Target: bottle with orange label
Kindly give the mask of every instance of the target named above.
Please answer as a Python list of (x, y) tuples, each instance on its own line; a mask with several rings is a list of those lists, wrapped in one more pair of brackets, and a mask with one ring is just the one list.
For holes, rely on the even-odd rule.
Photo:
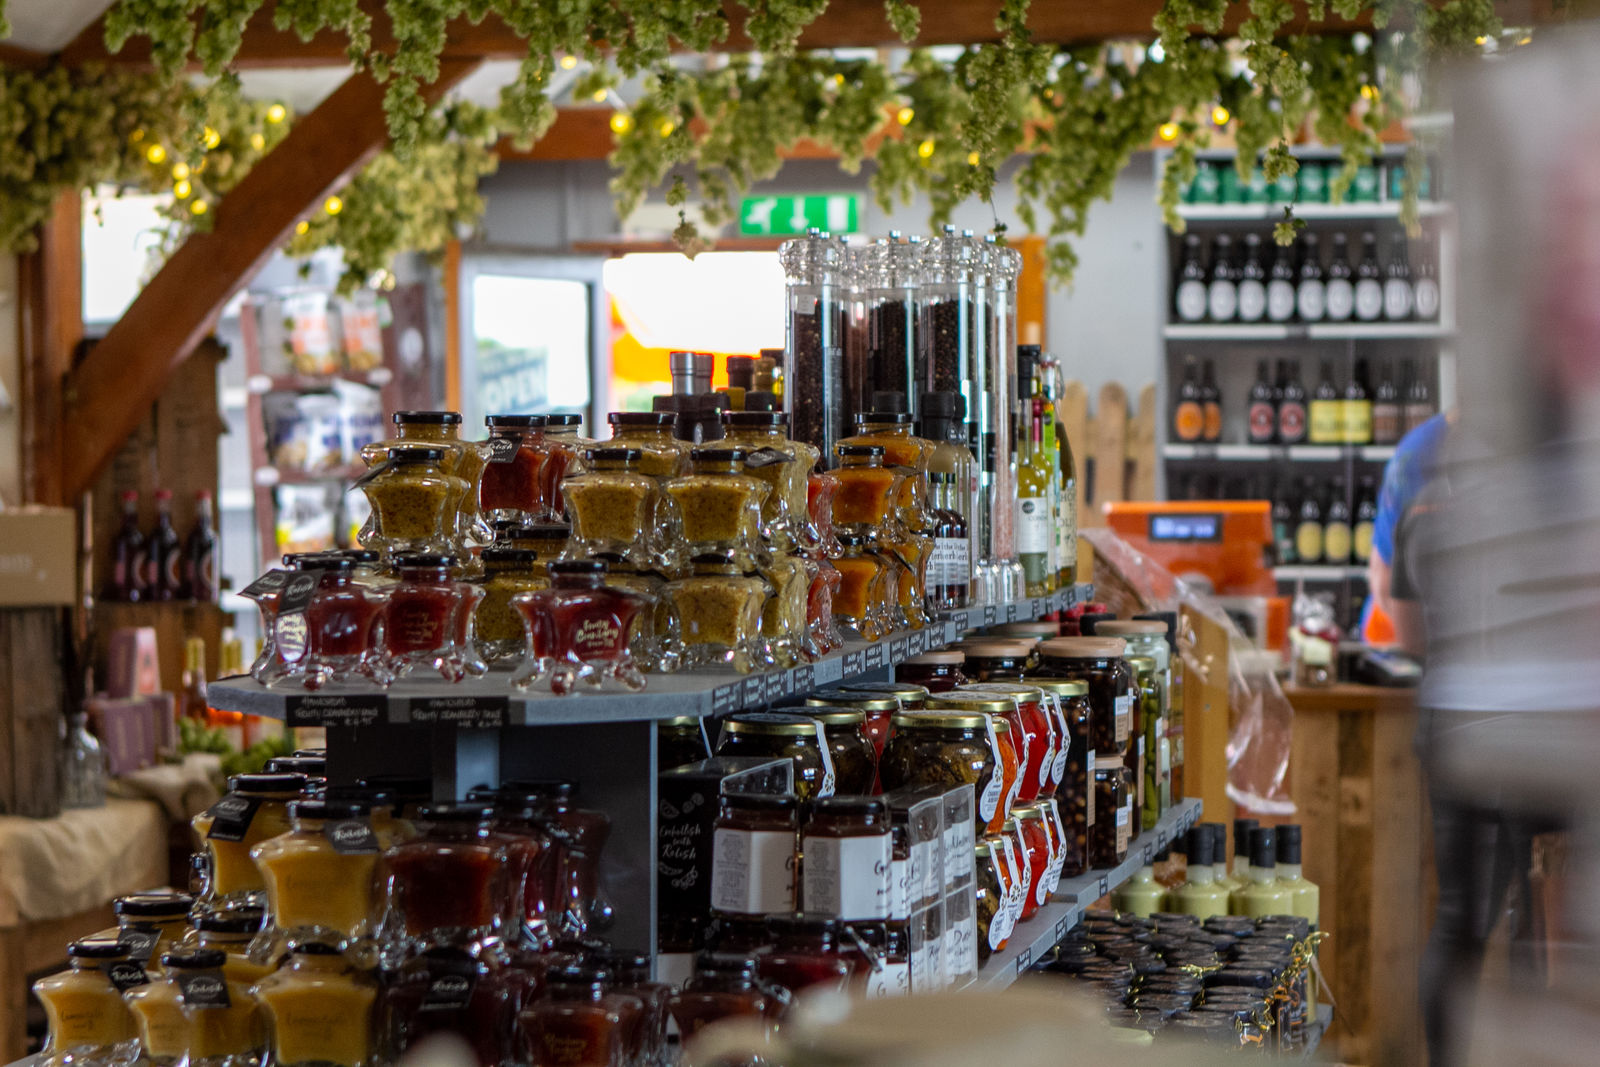
[(1214, 361), (1208, 359), (1204, 363), (1201, 386), (1201, 399), (1203, 426), (1202, 439), (1208, 443), (1220, 443), (1222, 428), (1222, 416), (1221, 393), (1216, 381)]
[(1204, 439), (1205, 419), (1201, 387), (1197, 375), (1197, 365), (1193, 356), (1186, 356), (1184, 374), (1173, 413), (1172, 432), (1173, 440), (1186, 443), (1198, 442)]

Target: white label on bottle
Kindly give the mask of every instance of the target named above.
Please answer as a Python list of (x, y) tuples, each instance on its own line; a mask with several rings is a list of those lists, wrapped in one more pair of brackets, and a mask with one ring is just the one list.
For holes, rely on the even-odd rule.
[(1128, 848), (1132, 818), (1132, 803), (1131, 799), (1117, 809), (1116, 820), (1116, 853), (1120, 855), (1125, 854)]
[(1238, 318), (1245, 322), (1255, 322), (1260, 320), (1265, 313), (1266, 303), (1266, 289), (1259, 280), (1248, 279), (1238, 283), (1237, 295)]
[(1018, 554), (1048, 554), (1053, 537), (1050, 512), (1047, 499), (1043, 497), (1027, 497), (1019, 500), (1018, 509), (1019, 519), (1015, 535), (1015, 547)]
[(944, 959), (946, 974), (952, 981), (975, 974), (978, 967), (975, 922), (975, 918), (969, 915), (966, 919), (950, 922), (946, 930)]
[(894, 920), (904, 920), (909, 918), (912, 907), (912, 863), (910, 859), (891, 861), (889, 919)]
[(1050, 693), (1047, 697), (1047, 702), (1054, 719), (1058, 740), (1052, 763), (1051, 777), (1059, 791), (1064, 785), (1071, 744), (1071, 730), (1058, 694)]
[(1360, 321), (1376, 321), (1382, 313), (1384, 304), (1383, 289), (1377, 279), (1360, 279), (1355, 285), (1355, 314)]
[(1410, 318), (1413, 305), (1413, 289), (1408, 281), (1398, 278), (1390, 278), (1384, 282), (1383, 290), (1384, 316), (1390, 320), (1402, 320)]
[(1116, 696), (1114, 703), (1114, 734), (1116, 742), (1120, 744), (1127, 741), (1131, 732), (1133, 697), (1129, 694)]
[(1186, 322), (1200, 322), (1205, 316), (1208, 302), (1206, 285), (1198, 280), (1191, 279), (1180, 283), (1176, 296), (1176, 306), (1179, 318)]
[(996, 848), (995, 854), (998, 889), (997, 909), (991, 920), (988, 932), (988, 939), (991, 950), (996, 951), (1009, 935), (1009, 923), (1011, 912), (1012, 887), (1015, 877), (1011, 862), (1009, 846), (1002, 844)]
[(942, 888), (943, 874), (938, 840), (931, 840), (912, 845), (912, 876), (910, 884), (912, 889), (912, 909), (914, 910), (923, 902), (937, 897)]
[(1310, 279), (1301, 281), (1298, 287), (1296, 297), (1296, 307), (1301, 319), (1308, 322), (1321, 320), (1324, 316), (1326, 309), (1325, 285), (1320, 280)]
[(1285, 280), (1272, 280), (1267, 287), (1267, 317), (1274, 322), (1285, 322), (1293, 317), (1296, 304), (1295, 287)]
[(969, 581), (969, 541), (965, 538), (940, 537), (936, 539), (930, 562), (927, 580), (927, 586), (938, 588), (966, 585)]
[(1338, 278), (1327, 281), (1325, 289), (1325, 297), (1327, 318), (1333, 321), (1348, 321), (1354, 309), (1354, 288), (1347, 278)]
[(868, 999), (909, 995), (910, 991), (910, 967), (907, 961), (894, 962), (887, 959), (880, 961), (880, 969), (868, 973), (865, 994)]
[(718, 827), (714, 834), (711, 905), (716, 910), (738, 914), (767, 914), (791, 912), (795, 909), (793, 874), (796, 840), (792, 833), (780, 831), (749, 831)]
[(1055, 829), (1056, 852), (1050, 869), (1047, 873), (1050, 895), (1055, 893), (1064, 870), (1064, 866), (1067, 855), (1066, 829), (1060, 814), (1060, 807), (1058, 803), (1049, 803), (1046, 808)]
[(892, 847), (890, 834), (882, 833), (847, 837), (804, 836), (803, 841), (803, 899), (807, 914), (850, 920), (886, 919), (890, 914)]
[(1094, 768), (1096, 760), (1096, 750), (1087, 750), (1084, 766), (1083, 784), (1086, 791), (1086, 829), (1093, 827), (1096, 823), (1096, 789), (1094, 783)]
[(817, 744), (823, 767), (823, 774), (815, 796), (820, 797), (832, 796), (836, 788), (836, 777), (829, 744), (824, 732), (822, 722), (815, 723)]
[(1207, 291), (1207, 303), (1209, 314), (1213, 321), (1222, 322), (1231, 320), (1236, 316), (1238, 301), (1237, 287), (1230, 281), (1215, 281), (1210, 284)]
[(1431, 278), (1419, 278), (1414, 285), (1413, 297), (1416, 315), (1419, 319), (1430, 320), (1438, 316), (1440, 308), (1440, 292), (1437, 282)]
[(1004, 780), (1001, 751), (991, 716), (986, 716), (989, 749), (993, 758), (993, 769), (989, 780), (985, 786), (978, 802), (978, 818), (985, 825), (992, 823), (1001, 803)]

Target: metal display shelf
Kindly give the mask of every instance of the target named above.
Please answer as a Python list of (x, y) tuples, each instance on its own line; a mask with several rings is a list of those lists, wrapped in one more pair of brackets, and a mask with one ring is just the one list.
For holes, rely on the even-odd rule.
[(921, 630), (902, 631), (875, 642), (847, 642), (844, 648), (808, 665), (741, 676), (728, 673), (651, 674), (645, 691), (637, 693), (581, 693), (563, 697), (535, 690), (513, 692), (503, 672), (451, 685), (441, 679), (408, 680), (385, 691), (352, 688), (332, 688), (311, 693), (266, 688), (245, 675), (221, 679), (207, 686), (212, 708), (285, 720), (291, 726), (453, 725), (462, 728), (639, 721), (689, 715), (704, 717), (767, 703), (814, 689), (884, 672), (910, 656), (948, 644), (969, 629), (1032, 619), (1091, 599), (1092, 586), (1078, 585), (1047, 596), (960, 610)]
[(1064, 938), (1093, 904), (1134, 875), (1144, 865), (1152, 862), (1157, 854), (1167, 848), (1200, 819), (1202, 803), (1198, 798), (1183, 800), (1161, 816), (1154, 828), (1145, 832), (1130, 846), (1128, 858), (1116, 868), (1088, 871), (1076, 878), (1061, 880), (1052, 902), (1040, 908), (1033, 918), (1018, 925), (1005, 949), (992, 955), (964, 989), (999, 989), (1007, 987)]
[(1337, 582), (1365, 578), (1368, 569), (1363, 565), (1285, 565), (1273, 567), (1274, 578), (1281, 582), (1297, 581), (1318, 582)]
[(1210, 444), (1169, 443), (1162, 447), (1162, 457), (1171, 460), (1228, 461), (1261, 462), (1283, 459), (1305, 462), (1337, 462), (1350, 457), (1366, 462), (1386, 462), (1394, 455), (1395, 447), (1384, 445), (1288, 445)]
[[(1333, 220), (1357, 221), (1399, 218), (1401, 201), (1364, 202), (1324, 203), (1297, 203), (1292, 206), (1295, 217), (1310, 221)], [(1284, 203), (1203, 203), (1181, 204), (1177, 208), (1180, 218), (1197, 221), (1244, 222), (1283, 218)], [(1417, 204), (1418, 217), (1434, 217), (1453, 213), (1453, 205), (1447, 202), (1422, 201)]]
[(1292, 323), (1270, 324), (1202, 323), (1171, 323), (1162, 327), (1163, 338), (1173, 341), (1207, 341), (1230, 342), (1241, 341), (1442, 339), (1453, 335), (1453, 329), (1440, 323), (1424, 322), (1347, 322), (1343, 323)]

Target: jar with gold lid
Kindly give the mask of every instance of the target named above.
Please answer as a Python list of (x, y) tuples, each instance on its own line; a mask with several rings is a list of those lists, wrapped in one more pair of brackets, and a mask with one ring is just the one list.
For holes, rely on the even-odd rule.
[(690, 575), (666, 582), (665, 595), (672, 614), (678, 659), (684, 669), (729, 669), (746, 674), (762, 665), (760, 642), (761, 614), (771, 587), (760, 575), (746, 570), (732, 550), (699, 553), (690, 559)]
[(986, 729), (996, 757), (997, 774), (976, 795), (978, 825), (997, 829), (1007, 816), (1020, 788), (1020, 771), (1025, 752), (1021, 731), (1013, 732), (1012, 722), (1018, 715), (1015, 698), (1007, 695), (957, 690), (930, 696), (924, 706), (928, 712), (980, 713), (986, 720)]
[(1030, 665), (1034, 650), (1033, 644), (1026, 640), (981, 638), (959, 641), (956, 646), (964, 653), (963, 671), (973, 682), (1019, 682)]
[(981, 712), (929, 707), (920, 711), (900, 711), (891, 718), (891, 731), (879, 766), (880, 780), (885, 792), (908, 786), (973, 786), (980, 801), (980, 829), (997, 809), (1004, 782), (999, 744), (995, 739), (990, 716)]
[(890, 730), (890, 721), (894, 712), (901, 710), (921, 710), (930, 692), (923, 687), (904, 682), (861, 682), (824, 691), (831, 703), (848, 705), (862, 709), (866, 714), (866, 731), (880, 757)]
[(866, 713), (857, 707), (814, 705), (806, 705), (795, 712), (821, 723), (835, 772), (836, 792), (848, 796), (866, 796), (877, 792), (877, 754), (865, 730)]
[(817, 797), (834, 795), (837, 780), (823, 724), (803, 715), (778, 712), (741, 712), (727, 717), (722, 722), (717, 748), (717, 756), (759, 756), (769, 758), (789, 758), (794, 764), (795, 792), (802, 802)]
[(1010, 719), (1015, 737), (1019, 730), (1024, 743), (1020, 748), (1026, 752), (1017, 799), (1024, 804), (1033, 802), (1050, 783), (1055, 766), (1055, 757), (1060, 739), (1058, 726), (1046, 709), (1052, 702), (1039, 687), (1019, 682), (984, 682), (962, 687), (955, 692), (990, 692), (1012, 696), (1016, 703), (1016, 716)]
[(1095, 820), (1093, 770), (1096, 756), (1091, 736), (1091, 713), (1087, 682), (1081, 679), (1044, 678), (1031, 674), (1026, 681), (1054, 697), (1061, 716), (1066, 738), (1065, 750), (1056, 756), (1058, 770), (1053, 795), (1058, 802), (1064, 832), (1062, 874), (1074, 878), (1087, 868), (1086, 853), (1089, 833)]
[(584, 454), (587, 471), (567, 478), (560, 485), (573, 531), (564, 558), (581, 559), (604, 553), (638, 566), (654, 565), (666, 531), (658, 528), (660, 491), (655, 480), (640, 472), (642, 453), (638, 448), (612, 446), (589, 449)]
[(702, 719), (697, 716), (675, 716), (658, 720), (656, 725), (658, 770), (663, 771), (687, 764), (698, 763), (711, 757)]

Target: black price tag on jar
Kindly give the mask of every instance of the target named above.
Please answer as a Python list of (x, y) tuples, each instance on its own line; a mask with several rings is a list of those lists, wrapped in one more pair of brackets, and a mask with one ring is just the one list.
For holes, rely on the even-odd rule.
[(460, 1011), (470, 1002), (478, 978), (476, 962), (468, 960), (430, 960), (427, 967), (429, 978), (428, 988), (419, 1007), (419, 1011)]
[(206, 838), (230, 842), (243, 842), (261, 802), (260, 798), (228, 795), (207, 810), (213, 821), (207, 832)]
[(489, 452), (488, 463), (508, 463), (514, 460), (519, 449), (519, 442), (516, 437), (507, 435), (492, 436), (487, 442)]
[(220, 971), (180, 971), (177, 975), (181, 1002), (185, 1007), (200, 1008), (227, 1008), (231, 1006), (227, 984)]
[(275, 568), (267, 571), (241, 590), (240, 595), (253, 599), (260, 599), (266, 594), (278, 592), (285, 586), (290, 575), (289, 571)]
[(159, 929), (151, 925), (143, 924), (135, 924), (124, 928), (119, 932), (118, 939), (123, 948), (126, 949), (131, 960), (141, 965), (149, 960), (159, 939), (160, 933)]
[(293, 696), (286, 698), (286, 725), (293, 727), (304, 726), (368, 726), (381, 722), (387, 706), (387, 698), (380, 694), (333, 694), (321, 695)]
[(319, 585), (321, 572), (316, 569), (292, 573), (283, 586), (273, 624), (274, 643), (279, 654), (285, 662), (296, 663), (306, 654), (308, 641), (308, 626), (305, 612)]
[(330, 820), (324, 824), (324, 835), (336, 852), (347, 855), (371, 855), (379, 852), (379, 843), (371, 824), (366, 819), (352, 818), (353, 819)]
[(130, 960), (107, 961), (104, 968), (105, 976), (120, 993), (148, 983), (149, 979), (141, 962)]
[(509, 710), (509, 698), (504, 696), (440, 696), (414, 699), (409, 701), (408, 712), (411, 723), (442, 723), (464, 728), (497, 728), (507, 725)]

